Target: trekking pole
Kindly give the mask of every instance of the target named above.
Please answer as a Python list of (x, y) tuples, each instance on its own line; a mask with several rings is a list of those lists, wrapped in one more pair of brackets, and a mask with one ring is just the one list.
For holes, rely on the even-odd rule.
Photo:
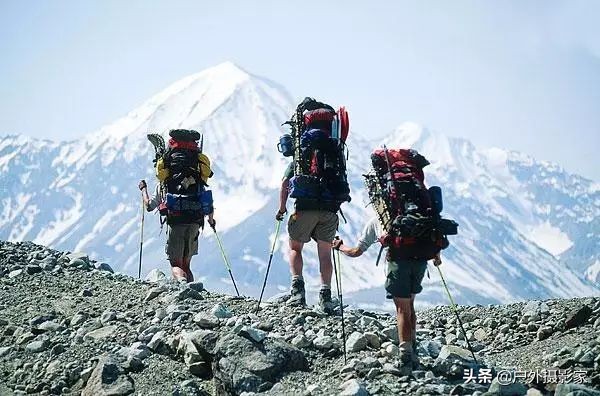
[(260, 304), (262, 300), (265, 289), (267, 282), (269, 272), (273, 257), (277, 239), (278, 239), (279, 229), (280, 231), (281, 220), (277, 220), (275, 235), (269, 257), (268, 263), (264, 280), (257, 307), (256, 312), (257, 315), (260, 309)]
[[(444, 277), (441, 270), (439, 264), (435, 265), (438, 270), (440, 276), (444, 287), (448, 297), (450, 301), (451, 307), (454, 312), (456, 316), (462, 332), (467, 344), (468, 348), (471, 353), (475, 363), (477, 365), (478, 363), (470, 343), (467, 336), (464, 326), (461, 320), (458, 312), (457, 307), (450, 293)], [(441, 260), (438, 255), (437, 260), (441, 265)]]
[(336, 253), (332, 251), (333, 261), (333, 267), (336, 280), (336, 285), (338, 296), (340, 302), (341, 322), (343, 342), (344, 364), (347, 364), (346, 339), (345, 327), (344, 318), (343, 311), (344, 313), (343, 300), (342, 290), (341, 275), (341, 265), (339, 271), (339, 278), (338, 275), (338, 271), (337, 267), (340, 262), (339, 250), (337, 250), (337, 261), (336, 258)]
[(142, 203), (141, 207), (142, 209), (141, 220), (140, 241), (139, 258), (138, 275), (138, 279), (142, 278), (141, 277), (142, 260), (143, 246), (143, 236), (144, 224), (145, 206), (143, 198), (142, 199)]
[(219, 236), (217, 232), (215, 227), (211, 226), (211, 228), (212, 228), (222, 255), (226, 268), (228, 271), (237, 295), (239, 297), (240, 295), (232, 272), (231, 267), (226, 255), (222, 244)]

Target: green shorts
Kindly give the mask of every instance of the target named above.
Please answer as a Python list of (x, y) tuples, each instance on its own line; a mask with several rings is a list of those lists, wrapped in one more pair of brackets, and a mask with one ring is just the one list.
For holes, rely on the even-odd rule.
[(416, 260), (406, 259), (406, 260), (387, 261), (387, 274), (385, 283), (386, 297), (391, 299), (395, 297), (402, 298), (410, 298), (412, 294), (417, 294), (421, 292), (423, 288), (421, 284), (427, 268), (427, 260)]
[(339, 219), (336, 213), (328, 211), (318, 210), (303, 210), (294, 212), (289, 218), (287, 228), (290, 239), (296, 241), (305, 243), (309, 242), (311, 238), (317, 241), (323, 241), (330, 242), (334, 239), (338, 226)]
[(180, 224), (176, 225), (169, 225), (167, 231), (168, 239), (167, 237), (166, 253), (169, 259), (180, 259), (184, 257), (190, 257), (198, 253), (199, 224)]

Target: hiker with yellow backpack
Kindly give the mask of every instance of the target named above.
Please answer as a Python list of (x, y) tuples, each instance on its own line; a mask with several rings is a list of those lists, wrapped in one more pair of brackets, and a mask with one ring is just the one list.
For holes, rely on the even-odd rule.
[(198, 253), (198, 241), (200, 230), (204, 225), (204, 217), (207, 216), (209, 225), (215, 230), (215, 224), (212, 192), (208, 188), (207, 180), (213, 175), (208, 157), (202, 153), (202, 144), (198, 145), (201, 135), (195, 130), (175, 129), (169, 132), (170, 138), (166, 147), (162, 136), (157, 134), (148, 135), (148, 139), (154, 146), (156, 153), (154, 162), (156, 175), (159, 182), (152, 196), (149, 196), (146, 182), (142, 179), (139, 184), (145, 209), (149, 212), (157, 209), (161, 217), (161, 224), (167, 223), (167, 234), (166, 253), (171, 266), (172, 275), (175, 280), (185, 282), (192, 282), (194, 277), (190, 267), (191, 258)]

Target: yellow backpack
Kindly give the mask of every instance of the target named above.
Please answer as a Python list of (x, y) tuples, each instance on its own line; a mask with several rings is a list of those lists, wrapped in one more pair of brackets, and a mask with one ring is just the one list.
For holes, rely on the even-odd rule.
[[(204, 153), (198, 153), (198, 169), (201, 178), (204, 183), (207, 183), (208, 179), (213, 176), (213, 172), (210, 166), (210, 160)], [(165, 165), (164, 158), (162, 157), (157, 160), (155, 170), (156, 176), (162, 184), (170, 175), (169, 169)]]

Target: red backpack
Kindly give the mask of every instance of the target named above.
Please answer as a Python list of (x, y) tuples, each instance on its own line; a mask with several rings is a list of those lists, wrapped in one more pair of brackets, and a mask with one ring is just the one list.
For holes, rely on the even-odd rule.
[(457, 224), (451, 220), (442, 219), (440, 215), (441, 209), (441, 189), (434, 187), (429, 189), (425, 186), (423, 168), (428, 165), (429, 161), (415, 150), (399, 149), (389, 149), (385, 148), (373, 151), (371, 158), (374, 172), (365, 176), (370, 197), (378, 214), (386, 234), (379, 238), (383, 246), (389, 247), (388, 253), (391, 259), (432, 259), (438, 253), (449, 245), (446, 235), (456, 234)]

